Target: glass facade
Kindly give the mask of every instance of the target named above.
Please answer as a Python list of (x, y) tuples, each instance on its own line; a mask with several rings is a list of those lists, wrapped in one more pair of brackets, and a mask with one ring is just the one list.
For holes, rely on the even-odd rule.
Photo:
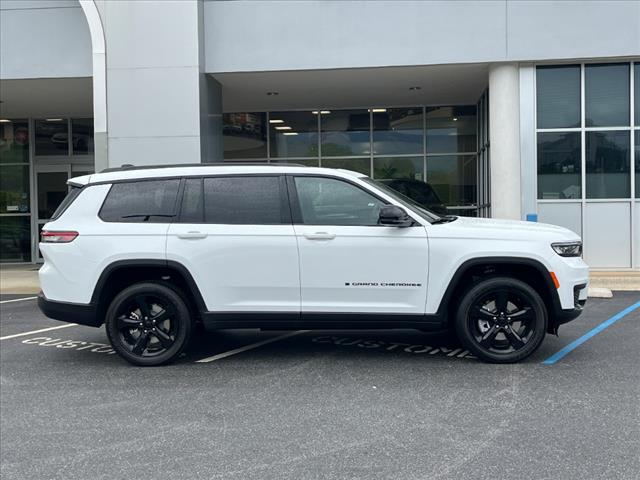
[[(347, 169), (360, 172), (377, 179), (409, 179), (431, 183), (445, 206), (459, 207), (450, 213), (474, 215), (477, 203), (478, 186), (477, 145), (477, 119), (476, 106), (445, 106), (433, 107), (416, 106), (412, 107), (378, 107), (343, 110), (280, 111), (260, 113), (224, 113), (224, 156), (226, 162), (241, 161), (261, 161), (273, 163), (293, 163), (305, 165)], [(256, 125), (268, 125), (266, 135)], [(467, 205), (469, 209), (458, 209)]]
[[(629, 200), (633, 196), (639, 199), (638, 170), (640, 162), (637, 151), (639, 107), (639, 65), (626, 63), (542, 66), (536, 68), (537, 134), (537, 180), (538, 200), (587, 200), (594, 199)], [(634, 99), (630, 95), (632, 82), (634, 86)]]

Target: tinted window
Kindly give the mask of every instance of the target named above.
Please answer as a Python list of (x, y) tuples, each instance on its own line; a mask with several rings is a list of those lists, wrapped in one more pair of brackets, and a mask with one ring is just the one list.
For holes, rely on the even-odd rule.
[(203, 223), (204, 219), (203, 200), (203, 182), (201, 178), (197, 178), (195, 179), (186, 179), (184, 189), (181, 208), (180, 219), (180, 223)]
[(538, 128), (580, 127), (580, 66), (545, 66), (538, 67), (536, 73), (537, 95), (537, 118)]
[(169, 180), (155, 180), (117, 183), (112, 186), (109, 192), (100, 212), (100, 218), (105, 221), (114, 222), (140, 222), (169, 223), (174, 214), (175, 204), (180, 182), (179, 178)]
[(280, 192), (280, 177), (271, 176), (267, 177), (246, 176), (244, 177), (217, 177), (204, 179), (204, 214), (206, 223), (217, 224), (253, 224), (258, 225), (283, 223), (283, 204)]
[(538, 199), (581, 199), (581, 161), (580, 132), (544, 132), (538, 134), (538, 143), (537, 154), (538, 164), (537, 168), (538, 174)]
[(316, 177), (296, 177), (295, 182), (303, 223), (315, 225), (344, 225), (369, 226), (378, 224), (379, 211), (384, 202), (352, 184), (336, 179)]
[(72, 186), (69, 192), (51, 216), (51, 220), (54, 220), (60, 217), (65, 210), (70, 206), (80, 193), (82, 189), (78, 187)]
[(625, 126), (630, 124), (630, 110), (630, 93), (629, 64), (606, 64), (602, 65), (586, 65), (585, 70), (585, 100), (586, 126)]

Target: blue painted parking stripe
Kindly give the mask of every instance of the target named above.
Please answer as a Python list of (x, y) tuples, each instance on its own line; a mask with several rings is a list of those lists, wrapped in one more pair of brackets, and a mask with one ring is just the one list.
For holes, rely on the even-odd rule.
[(548, 365), (553, 365), (564, 357), (573, 350), (591, 338), (627, 315), (640, 307), (640, 301), (619, 312), (610, 318), (606, 320), (579, 338), (569, 344), (562, 349), (545, 360), (541, 363)]

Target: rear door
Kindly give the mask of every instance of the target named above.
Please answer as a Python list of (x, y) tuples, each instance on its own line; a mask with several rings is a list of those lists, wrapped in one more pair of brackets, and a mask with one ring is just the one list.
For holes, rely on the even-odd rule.
[(379, 209), (387, 202), (356, 184), (341, 178), (302, 175), (289, 177), (288, 181), (294, 219), (294, 227), (300, 254), (300, 268), (302, 311), (306, 312), (424, 314), (426, 297), (428, 266), (428, 245), (426, 231), (422, 225), (403, 228), (378, 225)]
[(180, 215), (170, 227), (167, 239), (167, 259), (179, 262), (190, 271), (202, 294), (208, 310), (218, 312), (300, 312), (300, 295), (297, 247), (287, 198), (285, 177), (277, 175), (237, 175), (185, 179)]

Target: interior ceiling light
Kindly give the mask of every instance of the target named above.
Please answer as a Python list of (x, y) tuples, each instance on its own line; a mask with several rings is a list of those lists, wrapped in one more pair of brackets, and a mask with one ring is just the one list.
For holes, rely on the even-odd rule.
[(280, 119), (271, 119), (270, 118), (269, 123), (274, 124), (279, 124), (284, 123), (284, 120)]
[(322, 110), (320, 111), (312, 111), (312, 114), (316, 115), (320, 114), (322, 115), (329, 114), (332, 112), (328, 110)]
[(283, 135), (293, 136), (294, 135), (298, 135), (298, 133), (296, 132), (284, 132)]
[(421, 87), (419, 86), (411, 86), (413, 87), (409, 87), (410, 92), (411, 91), (414, 91), (421, 90)]
[(0, 118), (0, 123), (9, 123), (12, 121), (8, 119), (3, 119), (5, 118), (1, 119)]
[(274, 91), (273, 91), (266, 92), (266, 95), (271, 96), (275, 96), (279, 95), (279, 92)]
[(289, 126), (276, 126), (275, 129), (278, 130), (291, 130), (291, 127)]
[(369, 109), (370, 112), (377, 113), (384, 113), (388, 110), (385, 108), (372, 108), (374, 109)]
[(59, 122), (63, 120), (62, 118), (47, 118), (46, 121), (49, 122)]
[(453, 121), (458, 121), (458, 118), (457, 117), (453, 117)]

